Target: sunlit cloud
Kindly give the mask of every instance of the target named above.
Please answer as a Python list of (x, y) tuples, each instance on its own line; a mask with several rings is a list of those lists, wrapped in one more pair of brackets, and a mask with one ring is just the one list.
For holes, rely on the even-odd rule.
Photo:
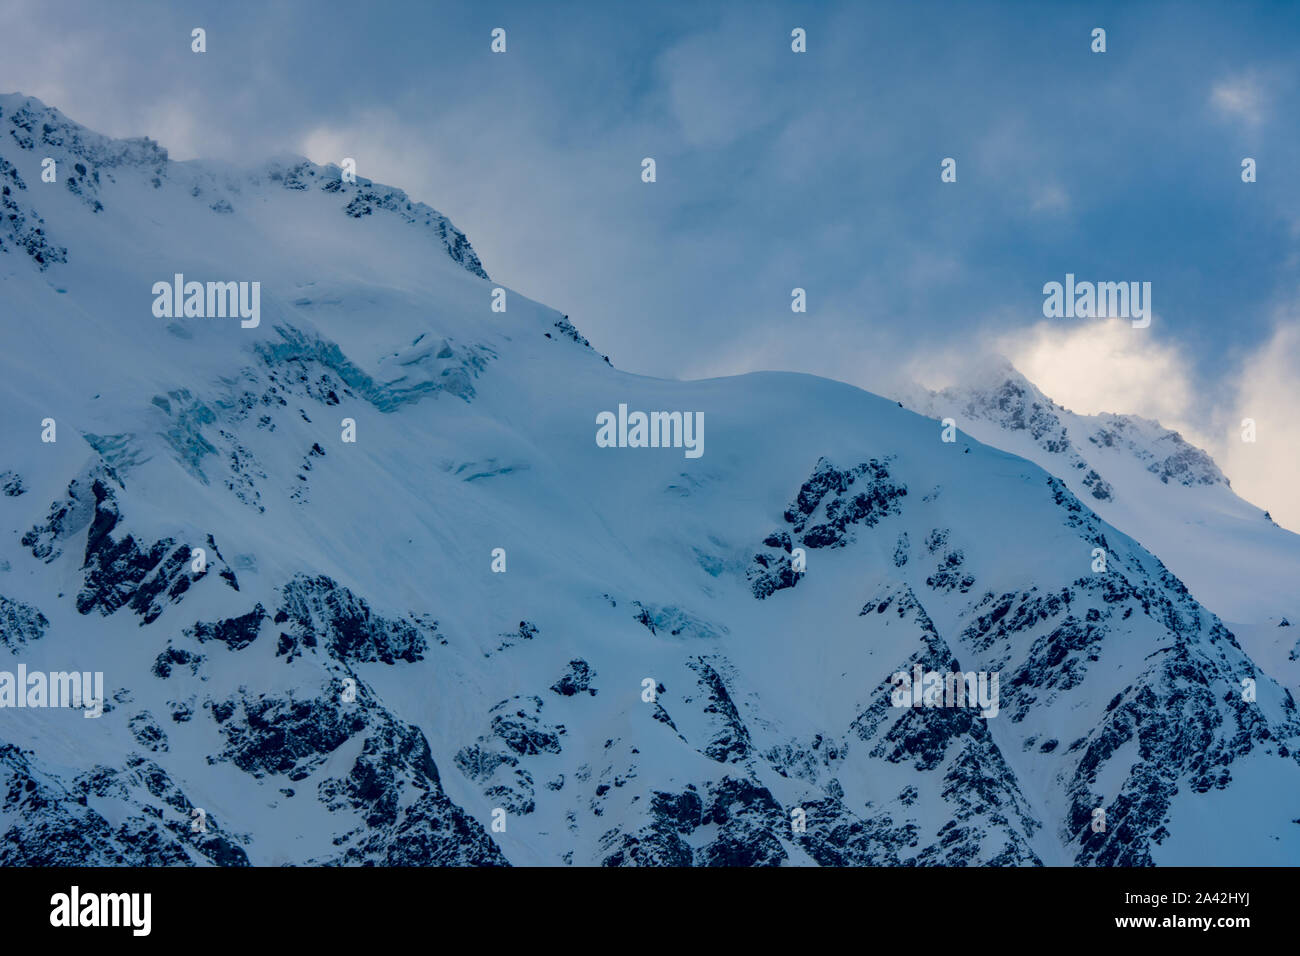
[[(1300, 532), (1300, 326), (1293, 317), (1288, 323), (1280, 324), (1272, 338), (1243, 361), (1232, 413), (1223, 424), (1218, 460), (1239, 495), (1268, 510), (1278, 523)], [(1243, 441), (1243, 422), (1249, 418), (1254, 423), (1255, 441)]]
[(1224, 79), (1214, 84), (1210, 92), (1210, 104), (1217, 112), (1226, 117), (1240, 120), (1252, 126), (1260, 124), (1266, 118), (1267, 96), (1263, 80), (1256, 73), (1246, 73)]

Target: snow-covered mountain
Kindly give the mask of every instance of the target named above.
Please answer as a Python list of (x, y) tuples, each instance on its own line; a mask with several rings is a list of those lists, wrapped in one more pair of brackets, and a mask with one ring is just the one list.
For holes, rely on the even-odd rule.
[(936, 392), (907, 396), (907, 405), (938, 419), (951, 418), (959, 429), (978, 440), (1034, 461), (1059, 478), (1106, 521), (1127, 532), (1154, 553), (1185, 583), (1195, 598), (1223, 620), (1264, 670), (1288, 687), (1300, 686), (1300, 633), (1290, 627), (1300, 621), (1300, 536), (1277, 526), (1266, 512), (1238, 497), (1209, 455), (1158, 423), (1132, 415), (1081, 415), (1060, 407), (1005, 361), (974, 365), (963, 385)]
[[(70, 709), (0, 707), (3, 863), (390, 864), (987, 864), (1295, 863), (1300, 857), (1292, 794), (1300, 788), (1300, 721), (1291, 692), (1268, 675), (1153, 552), (1100, 516), (1097, 501), (1030, 461), (969, 439), (942, 443), (938, 422), (850, 386), (802, 375), (769, 373), (686, 383), (635, 377), (609, 366), (563, 315), (490, 282), (464, 234), (399, 191), (295, 159), (246, 171), (170, 161), (154, 142), (105, 140), (24, 96), (0, 96), (0, 396), (0, 637), (4, 671), (103, 671), (107, 701), (98, 719)], [(163, 316), (154, 287), (180, 274), (189, 282), (260, 282), (260, 320)], [(915, 669), (997, 675), (995, 708), (894, 706), (895, 674)], [(596, 423), (622, 407), (703, 422), (692, 447), (603, 447)]]

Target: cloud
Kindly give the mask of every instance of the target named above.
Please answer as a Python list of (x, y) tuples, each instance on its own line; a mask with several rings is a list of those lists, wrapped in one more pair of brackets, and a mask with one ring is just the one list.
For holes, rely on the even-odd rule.
[[(669, 331), (682, 339), (688, 332), (624, 321), (630, 310), (681, 292), (685, 282), (664, 284), (662, 275), (682, 275), (676, 257), (688, 255), (689, 236), (672, 243), (650, 241), (647, 236), (662, 228), (646, 198), (660, 196), (640, 181), (641, 137), (636, 130), (603, 127), (599, 141), (577, 152), (555, 141), (523, 96), (486, 122), (474, 102), (446, 110), (434, 121), (383, 105), (360, 108), (309, 128), (296, 147), (316, 163), (339, 163), (344, 156), (356, 158), (358, 176), (404, 189), (413, 199), (429, 203), (465, 232), (493, 280), (570, 315), (586, 337), (624, 369), (662, 373), (674, 350), (667, 344)], [(626, 358), (629, 352), (647, 363), (641, 367)]]
[(727, 145), (762, 122), (765, 116), (759, 91), (736, 71), (734, 60), (723, 61), (720, 57), (728, 48), (721, 37), (695, 36), (680, 43), (665, 53), (660, 62), (673, 116), (679, 125), (683, 140), (690, 146), (714, 147)]
[[(1210, 453), (1230, 480), (1236, 494), (1266, 510), (1284, 527), (1300, 530), (1300, 386), (1300, 325), (1294, 317), (1282, 317), (1271, 337), (1241, 362), (1223, 400), (1211, 406), (1187, 356), (1179, 347), (1156, 340), (1147, 330), (1133, 329), (1128, 321), (1112, 319), (1069, 327), (1042, 322), (1026, 333), (1004, 336), (994, 346), (1031, 381), (1056, 402), (1082, 415), (1108, 412), (1153, 418)], [(1256, 442), (1242, 441), (1242, 420), (1249, 418), (1255, 422)]]
[[(1300, 337), (1300, 327), (1294, 319), (1280, 323), (1272, 337), (1243, 362), (1233, 405), (1234, 413), (1223, 424), (1224, 439), (1217, 459), (1239, 495), (1269, 511), (1277, 523), (1300, 532), (1300, 443)], [(1242, 440), (1242, 420), (1249, 418), (1255, 422), (1256, 440), (1252, 443)]]
[(776, 28), (769, 16), (748, 13), (742, 21), (733, 16), (719, 29), (688, 35), (660, 54), (656, 63), (658, 79), (666, 96), (667, 106), (685, 145), (694, 148), (721, 148), (762, 127), (784, 113), (789, 94), (787, 88), (793, 69), (786, 31)]
[(1055, 214), (1067, 212), (1070, 207), (1070, 197), (1063, 187), (1057, 184), (1048, 184), (1037, 188), (1034, 192), (1030, 207), (1030, 212), (1049, 214)]
[[(433, 152), (431, 143), (389, 108), (366, 109), (346, 122), (316, 126), (302, 136), (298, 148), (307, 158), (319, 164), (340, 164), (343, 158), (356, 159), (358, 176), (419, 194), (429, 187)], [(417, 197), (422, 200), (429, 198), (422, 194)]]
[(898, 361), (900, 346), (886, 331), (870, 323), (852, 323), (836, 309), (804, 314), (790, 313), (787, 306), (784, 317), (757, 325), (745, 338), (731, 342), (724, 348), (699, 354), (687, 367), (682, 377), (692, 379), (734, 375), (757, 371), (793, 371), (835, 379), (887, 397), (911, 397), (911, 382)]
[(1265, 118), (1268, 97), (1262, 80), (1257, 73), (1245, 73), (1221, 80), (1212, 87), (1209, 99), (1210, 105), (1221, 114), (1229, 118), (1238, 119), (1252, 126), (1260, 124)]
[(1128, 413), (1158, 420), (1167, 427), (1176, 428), (1192, 441), (1204, 430), (1195, 426), (1193, 417), (1199, 398), (1186, 357), (1178, 347), (1158, 341), (1147, 329), (1134, 329), (1129, 320), (1111, 319), (1068, 326), (1043, 321), (1027, 331), (1001, 336), (997, 347), (1021, 372), (1056, 402), (1080, 414), (1096, 414), (1102, 412)]

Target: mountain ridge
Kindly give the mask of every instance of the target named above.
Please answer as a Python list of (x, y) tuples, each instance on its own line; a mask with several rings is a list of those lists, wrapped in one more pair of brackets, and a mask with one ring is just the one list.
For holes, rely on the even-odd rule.
[(1033, 460), (1057, 476), (1107, 520), (1130, 533), (1163, 557), (1203, 603), (1218, 613), (1247, 644), (1253, 657), (1271, 674), (1289, 687), (1300, 683), (1293, 642), (1278, 626), (1300, 608), (1300, 536), (1276, 525), (1264, 510), (1238, 497), (1209, 454), (1185, 441), (1178, 433), (1140, 416), (1105, 413), (1093, 416), (1071, 412), (1051, 400), (1004, 359), (976, 370), (964, 384), (929, 393), (919, 389), (906, 397), (908, 405), (936, 418), (952, 417), (960, 429), (982, 441)]
[[(626, 374), (601, 359), (564, 315), (506, 289), (506, 312), (492, 311), (494, 285), (444, 245), (413, 244), (403, 215), (344, 215), (334, 192), (265, 177), (219, 213), (179, 175), (128, 177), (60, 169), (61, 185), (39, 182), (41, 151), (10, 134), (0, 151), (68, 254), (66, 263), (0, 253), (3, 333), (5, 488), (0, 504), (0, 637), (16, 667), (102, 671), (109, 690), (101, 719), (59, 709), (3, 709), (5, 863), (561, 865), (1132, 865), (1295, 860), (1300, 838), (1281, 796), (1300, 782), (1300, 720), (1293, 698), (1147, 548), (1103, 520), (1050, 470), (971, 438), (943, 443), (938, 422), (849, 385), (786, 372), (677, 383)], [(263, 322), (154, 317), (150, 287), (175, 275), (262, 282)], [(705, 453), (691, 460), (678, 448), (600, 448), (596, 416), (621, 405), (703, 414)], [(968, 707), (894, 707), (890, 675), (914, 668), (1001, 673), (999, 715), (985, 719)], [(39, 441), (45, 417), (57, 421), (57, 442)], [(0, 128), (15, 128), (0, 98)], [(1207, 842), (1204, 815), (1220, 819)]]

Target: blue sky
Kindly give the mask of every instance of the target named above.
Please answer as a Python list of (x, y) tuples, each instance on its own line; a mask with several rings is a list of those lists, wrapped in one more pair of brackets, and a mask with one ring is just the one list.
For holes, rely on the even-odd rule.
[[(103, 133), (154, 136), (178, 158), (213, 157), (253, 164), (273, 154), (300, 152), (321, 163), (354, 156), (361, 175), (398, 186), (445, 213), (468, 234), (494, 279), (563, 311), (622, 369), (681, 378), (775, 368), (816, 372), (886, 393), (904, 370), (939, 384), (983, 351), (1006, 353), (1051, 395), (1080, 411), (1138, 412), (1160, 418), (1210, 447), (1240, 488), (1285, 464), (1300, 441), (1300, 330), (1295, 300), (1300, 269), (1300, 4), (847, 3), (333, 3), (327, 2), (119, 3), (0, 0), (5, 31), (0, 90), (30, 93)], [(1082, 279), (1151, 281), (1155, 320), (1145, 331), (1042, 317), (1042, 286), (1071, 272)], [(1263, 447), (1245, 456), (1230, 440), (1239, 417), (1258, 409)], [(790, 313), (790, 290), (807, 289), (808, 314)], [(189, 31), (205, 27), (209, 52), (190, 53)], [(790, 30), (807, 29), (808, 53), (791, 53)], [(492, 28), (507, 29), (507, 53), (489, 52)], [(957, 159), (957, 183), (940, 183), (942, 158)], [(640, 182), (642, 157), (656, 158), (658, 182)], [(1107, 29), (1107, 53), (1090, 52), (1092, 28)], [(1240, 161), (1256, 158), (1258, 182), (1241, 182)]]

